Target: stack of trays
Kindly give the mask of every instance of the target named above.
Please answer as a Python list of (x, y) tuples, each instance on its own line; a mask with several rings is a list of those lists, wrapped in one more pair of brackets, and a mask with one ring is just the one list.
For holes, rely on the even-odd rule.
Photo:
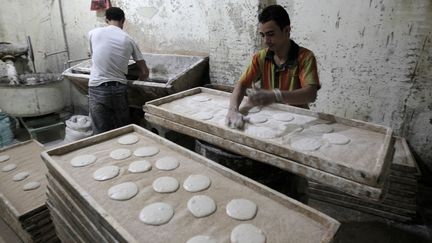
[(148, 102), (144, 108), (146, 120), (157, 125), (191, 136), (235, 153), (261, 162), (266, 163), (319, 182), (333, 188), (354, 196), (370, 199), (379, 199), (382, 194), (393, 153), (394, 141), (391, 128), (366, 122), (338, 117), (329, 114), (319, 113), (282, 104), (274, 104), (257, 109), (250, 110), (248, 115), (249, 121), (243, 130), (233, 129), (226, 126), (224, 122), (228, 111), (230, 93), (203, 88), (196, 88)]
[(58, 240), (50, 216), (49, 211), (46, 205), (46, 183), (45, 174), (47, 170), (40, 156), (43, 149), (42, 145), (34, 140), (22, 143), (0, 150), (0, 216), (21, 239), (25, 242), (57, 242)]
[(363, 199), (351, 196), (316, 182), (309, 182), (310, 187), (309, 190), (311, 198), (335, 204), (381, 217), (404, 222), (412, 221), (416, 214), (416, 204), (417, 182), (420, 173), (416, 163), (409, 149), (405, 139), (401, 138), (397, 138), (395, 144), (395, 151), (391, 165), (387, 184), (381, 200), (377, 201)]
[[(243, 229), (249, 229), (246, 238), (254, 235), (259, 239), (269, 242), (330, 242), (340, 225), (337, 221), (311, 208), (246, 178), (211, 161), (135, 125), (131, 125), (44, 152), (42, 156), (48, 168), (48, 203), (59, 238), (63, 241), (84, 242), (186, 242), (190, 240), (205, 239), (209, 242), (228, 242), (232, 240), (240, 240), (238, 233)], [(115, 185), (130, 185), (127, 190), (114, 191)], [(105, 167), (107, 174), (100, 173)]]

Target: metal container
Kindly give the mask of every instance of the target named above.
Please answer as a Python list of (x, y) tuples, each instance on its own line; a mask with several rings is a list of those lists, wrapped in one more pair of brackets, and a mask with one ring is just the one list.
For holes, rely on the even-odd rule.
[[(126, 77), (129, 81), (128, 96), (130, 106), (140, 108), (145, 102), (184, 90), (203, 85), (208, 78), (208, 57), (202, 56), (175, 55), (173, 54), (164, 54), (142, 53), (150, 72), (150, 77), (145, 81), (136, 80), (138, 77), (138, 70), (134, 62), (130, 60), (129, 70)], [(87, 60), (70, 68), (65, 70), (62, 75), (72, 82), (81, 93), (87, 95), (88, 93), (88, 83), (91, 65), (91, 61)]]
[(58, 81), (56, 80), (47, 82), (28, 85), (16, 85), (0, 84), (0, 109), (4, 112), (11, 116), (18, 117), (30, 117), (39, 116), (59, 111), (63, 109), (65, 105), (64, 95), (62, 89), (62, 80)]

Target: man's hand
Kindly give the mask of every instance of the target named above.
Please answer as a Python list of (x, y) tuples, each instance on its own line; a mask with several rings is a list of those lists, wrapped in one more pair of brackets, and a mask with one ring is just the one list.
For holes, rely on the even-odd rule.
[(252, 93), (248, 95), (248, 102), (254, 106), (263, 106), (271, 104), (275, 102), (276, 101), (275, 97), (275, 93), (273, 91), (265, 90), (261, 90), (263, 89), (259, 90), (256, 90)]
[(244, 125), (244, 123), (248, 121), (248, 118), (247, 118), (241, 114), (238, 110), (234, 109), (229, 109), (228, 113), (225, 120), (226, 125), (231, 128), (238, 129), (243, 129)]
[(143, 81), (145, 80), (149, 77), (149, 73), (150, 73), (148, 68), (144, 60), (138, 60), (140, 61), (136, 61), (136, 63), (140, 71), (139, 78), (137, 79)]

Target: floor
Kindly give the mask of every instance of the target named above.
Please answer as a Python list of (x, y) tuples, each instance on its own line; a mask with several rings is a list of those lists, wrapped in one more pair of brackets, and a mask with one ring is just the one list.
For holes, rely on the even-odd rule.
[[(348, 243), (366, 242), (371, 243), (375, 242), (380, 243), (405, 243), (417, 242), (415, 243), (432, 242), (432, 182), (427, 181), (425, 182), (420, 182), (419, 195), (419, 212), (418, 217), (413, 223), (409, 224), (398, 223), (361, 212), (315, 200), (309, 200), (308, 205), (332, 217), (342, 223), (335, 237), (334, 242), (339, 243), (350, 242)], [(40, 133), (36, 138), (48, 148), (51, 148), (63, 144), (64, 131), (58, 128)], [(194, 149), (194, 139), (174, 132), (170, 132), (165, 136), (170, 140), (192, 150)], [(0, 243), (5, 242), (20, 242), (14, 233), (7, 227), (4, 222), (0, 220)], [(21, 127), (16, 130), (16, 137), (15, 142), (24, 141), (30, 138), (29, 134)]]

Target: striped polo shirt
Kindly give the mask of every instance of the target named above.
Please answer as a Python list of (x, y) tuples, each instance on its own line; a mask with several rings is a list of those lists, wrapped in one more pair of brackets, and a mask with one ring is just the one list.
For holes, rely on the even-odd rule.
[[(279, 66), (274, 62), (274, 52), (267, 48), (255, 53), (250, 64), (242, 75), (239, 81), (243, 87), (250, 88), (254, 82), (254, 88), (273, 89), (277, 88), (281, 90), (290, 91), (311, 85), (316, 85), (320, 88), (319, 78), (318, 77), (316, 60), (313, 52), (305, 48), (299, 46), (293, 41), (291, 40), (291, 46), (288, 55), (287, 61), (283, 64)], [(258, 79), (261, 82), (257, 83)]]

